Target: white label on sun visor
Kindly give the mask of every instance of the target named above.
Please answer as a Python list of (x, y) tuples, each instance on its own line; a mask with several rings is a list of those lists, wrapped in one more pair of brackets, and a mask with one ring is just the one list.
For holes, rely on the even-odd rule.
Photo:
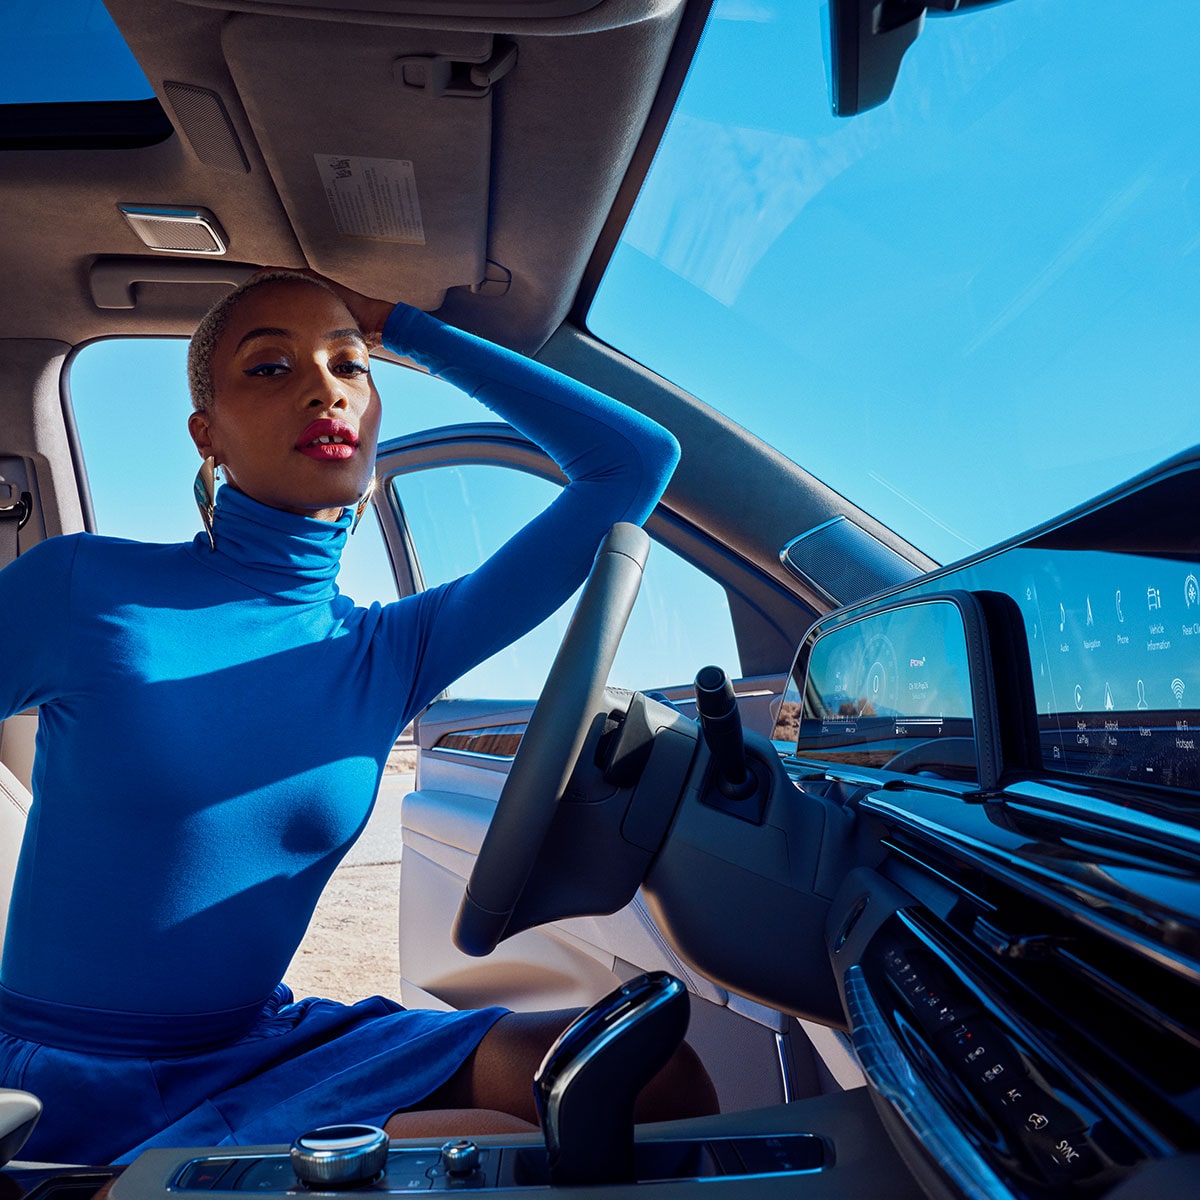
[(414, 172), (411, 161), (357, 156), (315, 154), (315, 158), (338, 231), (343, 235), (424, 245), (425, 239)]

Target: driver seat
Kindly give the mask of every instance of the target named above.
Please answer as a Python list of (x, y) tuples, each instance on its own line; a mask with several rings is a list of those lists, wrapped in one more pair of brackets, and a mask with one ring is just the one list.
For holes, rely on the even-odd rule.
[(4, 763), (0, 761), (0, 950), (2, 950), (17, 862), (32, 797), (25, 786)]

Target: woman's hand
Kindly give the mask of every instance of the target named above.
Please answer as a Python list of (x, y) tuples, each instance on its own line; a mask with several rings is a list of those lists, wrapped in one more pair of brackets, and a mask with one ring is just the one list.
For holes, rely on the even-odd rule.
[(384, 325), (395, 306), (393, 302), (368, 297), (312, 270), (297, 268), (263, 267), (251, 277), (251, 281), (261, 276), (278, 272), (303, 276), (323, 284), (332, 290), (347, 308), (361, 331), (369, 350), (378, 349), (382, 344), (382, 333)]

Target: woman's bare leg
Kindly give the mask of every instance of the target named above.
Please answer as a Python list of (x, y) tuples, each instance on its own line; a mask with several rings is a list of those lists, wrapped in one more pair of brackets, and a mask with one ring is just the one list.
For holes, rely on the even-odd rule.
[[(532, 1077), (555, 1039), (579, 1013), (577, 1009), (546, 1012), (506, 1014), (492, 1028), (454, 1076), (409, 1111), (414, 1112), (451, 1109), (494, 1110), (537, 1124)], [(685, 1043), (642, 1091), (635, 1107), (635, 1118), (641, 1122), (707, 1115), (719, 1111), (715, 1090), (696, 1053)]]
[(423, 1109), (396, 1112), (389, 1118), (384, 1127), (389, 1137), (400, 1139), (424, 1138), (442, 1140), (451, 1138), (511, 1134), (529, 1134), (536, 1143), (540, 1136), (537, 1126), (505, 1112), (482, 1109)]

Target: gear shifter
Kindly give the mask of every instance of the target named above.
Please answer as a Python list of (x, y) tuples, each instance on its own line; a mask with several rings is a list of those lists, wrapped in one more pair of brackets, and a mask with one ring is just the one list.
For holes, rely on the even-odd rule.
[(578, 1017), (553, 1044), (534, 1078), (535, 1096), (545, 1136), (551, 1185), (562, 1186), (632, 1182), (634, 1178), (633, 1140), (635, 1099), (643, 1087), (667, 1062), (685, 1037), (689, 1013), (688, 993), (680, 981), (663, 971), (643, 975), (618, 988)]

